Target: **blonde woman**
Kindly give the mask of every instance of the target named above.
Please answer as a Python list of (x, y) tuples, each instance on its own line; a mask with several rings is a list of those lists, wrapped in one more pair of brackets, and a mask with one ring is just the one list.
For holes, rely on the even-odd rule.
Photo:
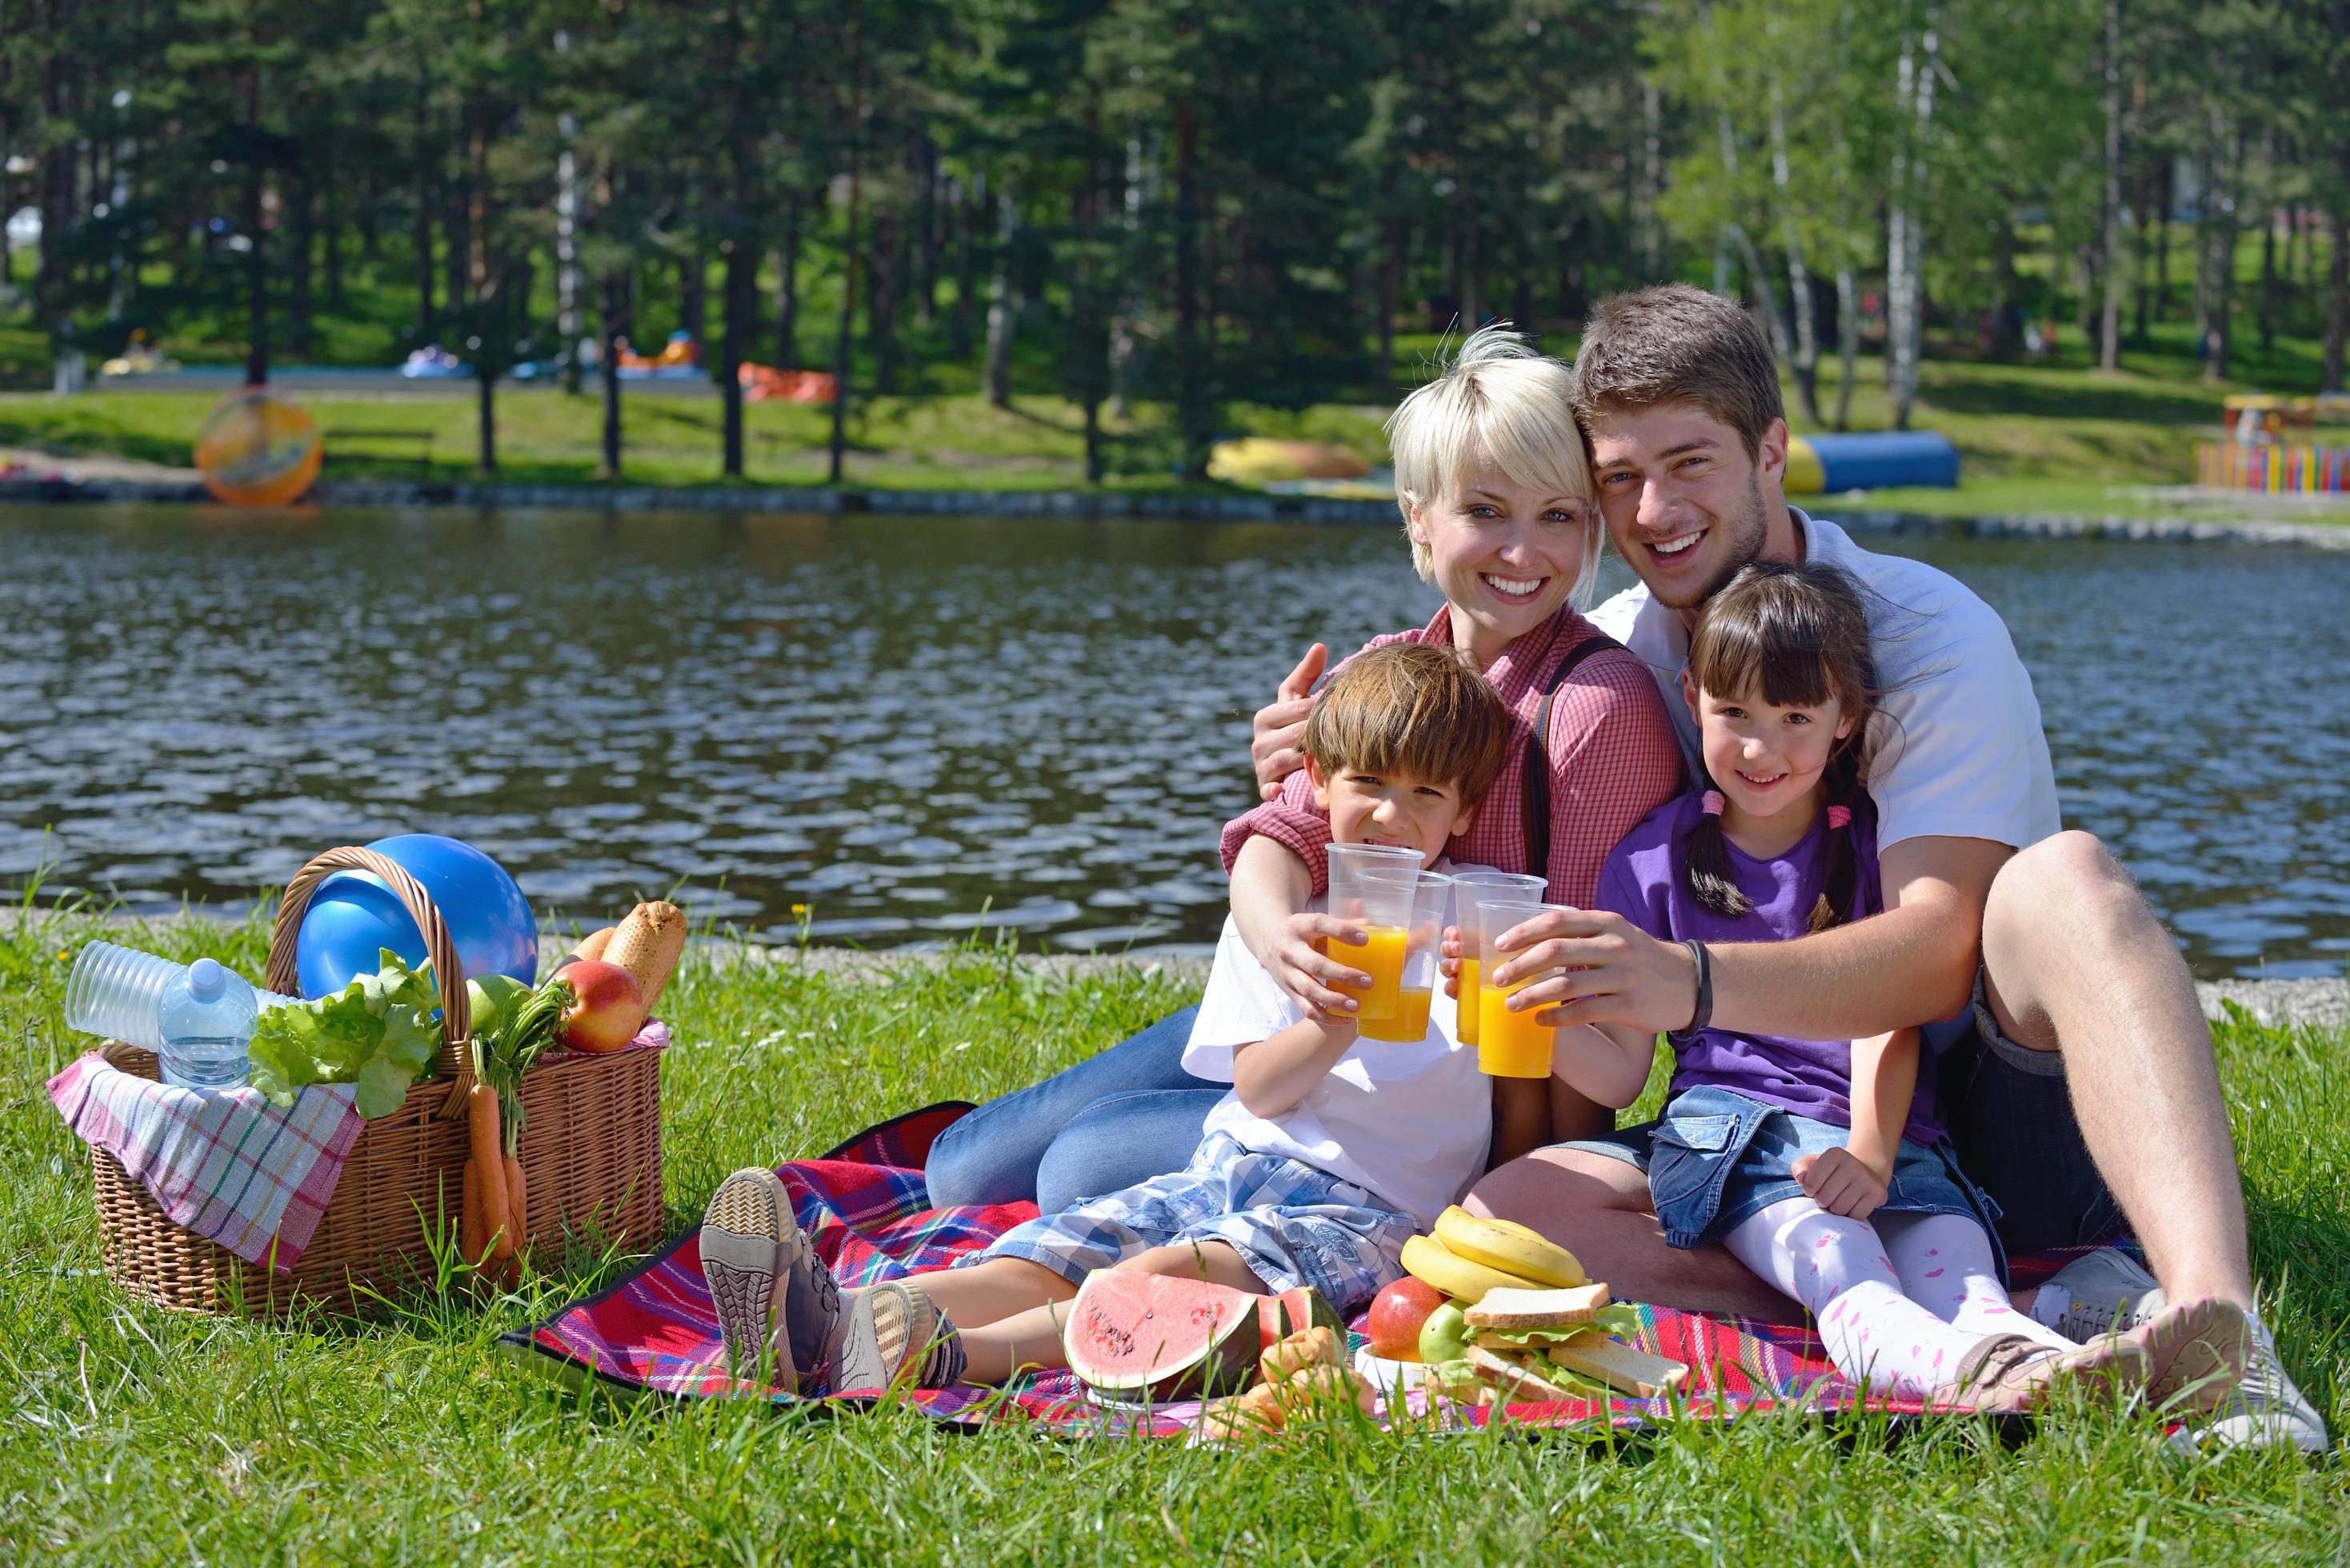
[[(1599, 633), (1579, 612), (1596, 577), (1602, 536), (1596, 493), (1573, 410), (1570, 370), (1503, 325), (1475, 332), (1441, 372), (1406, 399), (1388, 423), (1399, 510), (1414, 567), (1447, 601), (1426, 626), (1374, 639), (1430, 641), (1458, 648), (1499, 693), (1513, 722), (1509, 756), (1472, 825), (1450, 846), (1454, 859), (1545, 876), (1553, 901), (1588, 905), (1609, 851), (1651, 809), (1679, 793), (1681, 760), (1669, 719), (1647, 667)], [(1039, 1085), (992, 1102), (946, 1129), (929, 1155), (930, 1194), (938, 1204), (1037, 1200), (1051, 1208), (1179, 1167), (1221, 1093), (1180, 1071), (1190, 1009)], [(1308, 1006), (1343, 1014), (1355, 1004), (1335, 983), (1350, 976), (1346, 923), (1303, 911), (1326, 883), (1329, 823), (1315, 804), (1296, 748), (1326, 653), (1317, 643), (1254, 721), (1253, 757), (1268, 799), (1224, 830), (1222, 851), (1232, 878), (1232, 913), (1243, 943), (1284, 989)], [(1558, 1080), (1496, 1080), (1495, 1162), (1554, 1140), (1593, 1136), (1612, 1127), (1612, 1114)]]

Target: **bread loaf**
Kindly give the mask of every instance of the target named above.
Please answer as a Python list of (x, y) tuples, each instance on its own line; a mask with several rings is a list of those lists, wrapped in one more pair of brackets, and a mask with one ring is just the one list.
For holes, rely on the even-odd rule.
[(629, 971), (637, 981), (648, 1016), (651, 1016), (663, 989), (679, 962), (687, 932), (687, 918), (678, 907), (663, 900), (639, 904), (620, 923), (600, 957)]

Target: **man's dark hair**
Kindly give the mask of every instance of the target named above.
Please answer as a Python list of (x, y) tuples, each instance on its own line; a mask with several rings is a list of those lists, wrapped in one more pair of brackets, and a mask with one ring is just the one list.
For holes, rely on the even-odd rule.
[(1670, 284), (1608, 296), (1599, 303), (1586, 326), (1575, 366), (1576, 419), (1586, 429), (1611, 411), (1687, 400), (1739, 433), (1750, 459), (1758, 453), (1762, 436), (1773, 421), (1783, 418), (1783, 404), (1774, 359), (1762, 331), (1747, 313), (1732, 301), (1687, 285)]

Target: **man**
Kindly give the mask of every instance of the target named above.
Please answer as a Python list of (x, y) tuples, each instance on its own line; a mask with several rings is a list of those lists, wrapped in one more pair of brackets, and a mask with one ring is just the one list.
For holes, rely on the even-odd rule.
[[(1730, 301), (1675, 285), (1613, 297), (1597, 307), (1576, 360), (1578, 410), (1609, 535), (1643, 580), (1593, 618), (1654, 671), (1694, 764), (1695, 734), (1679, 694), (1690, 628), (1705, 599), (1749, 561), (1826, 559), (1845, 568), (1877, 598), (1872, 627), (1894, 722), (1870, 780), (1879, 812), (1884, 914), (1791, 942), (1711, 947), (1706, 961), (1596, 911), (1550, 916), (1517, 971), (1574, 966), (1529, 991), (1555, 1023), (1607, 1022), (1664, 1033), (1700, 1018), (1752, 1032), (1834, 1040), (1926, 1024), (1961, 1164), (2002, 1209), (2002, 1235), (2012, 1251), (2092, 1242), (2125, 1216), (2142, 1241), (2161, 1289), (2118, 1251), (2093, 1252), (2043, 1288), (2033, 1314), (2077, 1338), (2178, 1300), (2211, 1294), (2253, 1313), (2241, 1194), (2208, 1029), (2179, 954), (2114, 857), (2089, 834), (2061, 831), (2048, 753), (2029, 680), (1998, 617), (1954, 579), (1916, 562), (1861, 551), (1841, 530), (1789, 507), (1782, 491), (1788, 441), (1774, 363), (1756, 327)], [(1545, 1147), (1488, 1176), (1468, 1206), (1543, 1229), (1626, 1295), (1731, 1311), (1784, 1304), (1725, 1251), (1666, 1249), (1644, 1177), (1648, 1129), (1627, 1128), (1611, 1138)], [(2280, 1368), (2269, 1333), (2253, 1315), (2251, 1363), (2239, 1387), (2198, 1434), (2204, 1442), (2289, 1441), (2314, 1451), (2326, 1446), (2323, 1423)]]

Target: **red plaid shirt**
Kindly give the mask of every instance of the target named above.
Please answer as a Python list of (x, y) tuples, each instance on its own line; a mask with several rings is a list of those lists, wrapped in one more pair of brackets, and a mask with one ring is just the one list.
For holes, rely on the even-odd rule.
[[(1630, 828), (1680, 789), (1681, 753), (1654, 678), (1642, 661), (1629, 652), (1609, 649), (1588, 654), (1556, 690), (1548, 732), (1552, 818), (1550, 864), (1544, 870), (1553, 901), (1587, 908), (1594, 900), (1604, 863)], [(1506, 762), (1467, 831), (1451, 840), (1448, 852), (1452, 860), (1521, 873), (1528, 853), (1523, 826), (1524, 756), (1547, 680), (1575, 646), (1600, 633), (1571, 607), (1564, 606), (1551, 620), (1512, 643), (1485, 672), (1516, 722)], [(1316, 894), (1326, 888), (1327, 818), (1313, 803), (1309, 778), (1303, 768), (1287, 778), (1281, 795), (1225, 826), (1220, 851), (1228, 872), (1249, 836), (1264, 834), (1296, 853), (1310, 867)], [(1404, 639), (1451, 646), (1449, 605), (1425, 628), (1375, 639), (1365, 649)]]

